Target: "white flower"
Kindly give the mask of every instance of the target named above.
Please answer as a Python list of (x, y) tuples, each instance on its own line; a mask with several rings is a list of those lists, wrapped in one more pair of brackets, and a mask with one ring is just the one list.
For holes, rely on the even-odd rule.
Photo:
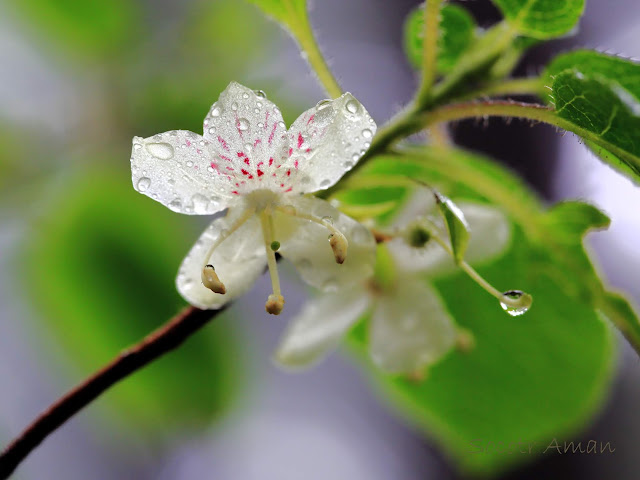
[[(445, 251), (433, 241), (428, 241), (424, 247), (419, 249), (411, 247), (402, 238), (395, 238), (386, 244), (391, 256), (395, 271), (394, 278), (383, 282), (364, 282), (350, 289), (345, 289), (334, 295), (322, 295), (308, 302), (303, 310), (292, 322), (275, 356), (276, 361), (285, 366), (296, 368), (310, 366), (336, 347), (345, 333), (366, 313), (370, 313), (369, 348), (371, 359), (379, 368), (390, 373), (419, 374), (429, 365), (439, 360), (455, 343), (457, 334), (454, 321), (435, 289), (427, 283), (425, 276), (453, 270), (456, 264)], [(510, 239), (510, 228), (506, 218), (499, 210), (477, 203), (458, 203), (470, 227), (472, 236), (464, 259), (471, 263), (493, 259), (504, 250)], [(435, 210), (435, 202), (432, 194), (425, 190), (418, 190), (394, 221), (396, 227), (405, 227), (418, 217)]]
[(375, 243), (369, 231), (322, 200), (301, 195), (330, 187), (352, 168), (366, 150), (377, 126), (362, 105), (349, 92), (332, 101), (326, 100), (302, 114), (287, 131), (279, 109), (260, 91), (254, 91), (236, 83), (230, 83), (204, 119), (204, 136), (187, 131), (174, 130), (145, 139), (134, 137), (131, 162), (133, 185), (139, 191), (177, 212), (188, 214), (213, 214), (228, 208), (227, 216), (213, 220), (181, 264), (176, 282), (178, 290), (187, 301), (200, 308), (217, 308), (245, 292), (268, 264), (274, 292), (267, 300), (266, 310), (278, 314), (284, 305), (276, 267), (275, 251), (295, 264), (302, 278), (312, 285), (331, 292), (372, 275), (375, 258)]

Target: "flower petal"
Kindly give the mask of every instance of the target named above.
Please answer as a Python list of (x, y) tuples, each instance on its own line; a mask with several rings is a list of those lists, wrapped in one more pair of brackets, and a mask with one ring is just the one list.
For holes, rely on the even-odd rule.
[(439, 360), (454, 345), (456, 333), (453, 321), (436, 292), (427, 284), (418, 278), (409, 277), (400, 282), (393, 294), (381, 296), (373, 310), (369, 347), (372, 360), (380, 368), (391, 373), (417, 373), (427, 366)]
[[(468, 223), (471, 235), (464, 258), (468, 263), (476, 263), (490, 260), (500, 255), (506, 248), (510, 242), (511, 232), (509, 221), (502, 211), (494, 207), (477, 203), (457, 201), (456, 203), (463, 213)], [(400, 239), (394, 239), (389, 244), (390, 249), (400, 269), (407, 271), (437, 273), (450, 271), (456, 268), (455, 263), (449, 254), (432, 240), (423, 248), (413, 248)], [(441, 226), (445, 233), (446, 228), (436, 209), (436, 204), (431, 192), (421, 188), (412, 197), (403, 209), (396, 217), (394, 225), (402, 227), (419, 217), (427, 214), (438, 215), (433, 217), (436, 224)], [(450, 243), (447, 236), (446, 241)]]
[(375, 259), (375, 241), (369, 230), (354, 220), (340, 212), (325, 201), (314, 197), (304, 197), (300, 196), (291, 198), (291, 204), (298, 212), (314, 216), (318, 218), (330, 217), (334, 227), (344, 234), (348, 242), (346, 259), (343, 264), (337, 264), (328, 239), (329, 232), (327, 228), (311, 221), (277, 212), (274, 215), (275, 237), (281, 244), (279, 252), (283, 257), (293, 262), (302, 278), (311, 285), (327, 291), (334, 291), (364, 280), (373, 274)]
[(234, 189), (241, 194), (256, 188), (267, 188), (277, 191), (285, 191), (291, 187), (291, 171), (287, 175), (286, 168), (280, 168), (288, 158), (288, 143), (286, 135), (286, 129), (280, 110), (260, 92), (254, 91), (235, 82), (231, 82), (220, 95), (218, 101), (213, 104), (210, 111), (204, 121), (204, 137), (211, 143), (213, 160), (220, 171), (230, 176)]
[[(250, 218), (215, 249), (209, 260), (204, 259), (206, 254), (223, 230), (229, 230), (236, 221), (244, 212), (239, 208), (230, 208), (226, 216), (213, 221), (200, 237), (182, 262), (176, 281), (178, 292), (191, 304), (202, 309), (212, 309), (219, 308), (229, 301), (245, 293), (262, 273), (266, 265), (265, 251), (260, 223), (255, 215)], [(213, 265), (218, 276), (227, 289), (224, 295), (214, 293), (201, 283), (201, 274), (203, 267), (207, 263)]]
[(294, 368), (308, 367), (320, 360), (331, 351), (335, 349), (346, 332), (364, 313), (370, 305), (370, 296), (362, 289), (358, 289), (346, 290), (336, 294), (325, 294), (307, 302), (303, 309), (290, 324), (274, 356), (274, 360), (284, 366)]
[(288, 132), (289, 140), (289, 159), (286, 166), (298, 170), (298, 184), (293, 191), (307, 193), (328, 188), (336, 183), (345, 173), (353, 167), (368, 148), (377, 128), (375, 123), (361, 103), (348, 92), (334, 100), (321, 102), (315, 107), (306, 111), (292, 124)]
[(208, 148), (208, 142), (194, 132), (175, 130), (146, 138), (134, 137), (132, 150), (131, 163), (133, 185), (136, 190), (156, 200), (175, 211), (188, 214), (213, 214), (226, 208), (231, 198), (230, 185), (226, 177), (221, 177), (211, 166), (212, 161)]

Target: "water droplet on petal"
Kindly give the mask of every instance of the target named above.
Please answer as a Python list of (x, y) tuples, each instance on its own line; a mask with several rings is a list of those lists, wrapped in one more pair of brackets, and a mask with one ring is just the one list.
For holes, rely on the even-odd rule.
[(208, 132), (211, 134), (215, 134), (216, 132), (216, 127), (212, 127), (210, 128), (209, 128)]
[(365, 139), (369, 139), (372, 137), (372, 133), (371, 130), (367, 129), (365, 129), (362, 131), (362, 135)]
[(242, 95), (244, 99), (248, 99), (249, 98), (249, 94), (245, 92), (246, 93), (242, 93), (244, 94)]
[(141, 144), (134, 144), (133, 147), (135, 151), (139, 150), (142, 146)]
[(201, 194), (194, 194), (191, 199), (194, 207), (194, 211), (198, 213), (201, 212), (206, 212), (209, 203), (209, 199), (203, 195)]
[(238, 108), (238, 104), (235, 102), (233, 102), (231, 106), (232, 110), (236, 111)]
[(329, 216), (323, 216), (322, 219), (323, 222), (329, 224), (329, 225), (333, 225), (334, 222), (333, 217)]
[(312, 266), (312, 262), (309, 259), (305, 258), (301, 259), (297, 262), (297, 268), (302, 271), (307, 271), (311, 269), (313, 265)]
[(325, 188), (329, 186), (331, 182), (329, 179), (325, 179), (320, 182), (320, 187)]
[(316, 109), (319, 111), (322, 110), (331, 105), (332, 101), (328, 99), (322, 99), (324, 100), (320, 100), (316, 105)]
[(354, 166), (354, 162), (352, 161), (345, 161), (343, 164), (344, 168), (350, 169), (351, 168)]
[(170, 144), (166, 143), (150, 143), (145, 145), (147, 150), (153, 157), (163, 160), (171, 159), (174, 155), (174, 148)]
[(358, 112), (358, 104), (353, 100), (349, 100), (346, 104), (345, 106), (346, 110), (350, 113), (355, 114)]
[(327, 292), (336, 292), (338, 289), (338, 283), (336, 278), (334, 277), (330, 277), (323, 282), (322, 286), (322, 290), (326, 291)]
[(512, 316), (518, 316), (522, 315), (528, 311), (532, 303), (532, 299), (531, 295), (519, 290), (511, 290), (503, 292), (504, 296), (512, 300), (516, 300), (518, 304), (516, 305), (509, 305), (505, 303), (499, 302), (502, 309)]
[(190, 160), (186, 162), (186, 166), (188, 167), (192, 167), (194, 165), (193, 161)]
[(281, 128), (285, 128), (285, 126), (284, 122), (280, 121), (279, 120), (278, 125)]
[(182, 207), (182, 203), (181, 203), (180, 199), (175, 199), (168, 204), (169, 208), (175, 211), (181, 211)]
[(211, 117), (218, 117), (221, 115), (222, 111), (220, 107), (216, 105), (215, 104), (211, 111)]
[(146, 191), (149, 187), (151, 183), (151, 180), (147, 177), (142, 177), (138, 180), (137, 185), (137, 187), (138, 191), (142, 192)]
[(249, 125), (250, 125), (248, 120), (244, 118), (240, 118), (239, 120), (238, 118), (237, 125), (238, 129), (242, 131), (246, 131), (249, 129)]
[(253, 150), (253, 146), (249, 143), (244, 144), (244, 147), (243, 147), (246, 152), (251, 152)]
[(266, 93), (262, 90), (254, 90), (255, 95), (261, 98), (267, 98), (267, 97)]

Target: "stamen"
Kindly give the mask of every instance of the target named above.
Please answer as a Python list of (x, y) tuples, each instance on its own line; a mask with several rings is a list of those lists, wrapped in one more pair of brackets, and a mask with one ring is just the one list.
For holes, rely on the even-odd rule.
[(285, 301), (282, 295), (271, 294), (268, 297), (267, 301), (265, 305), (265, 309), (269, 314), (278, 315), (283, 311)]
[(255, 213), (255, 209), (247, 209), (234, 223), (228, 230), (222, 232), (216, 241), (211, 246), (205, 256), (204, 261), (204, 265), (202, 269), (201, 277), (203, 285), (211, 290), (215, 293), (224, 294), (226, 293), (226, 288), (223, 283), (219, 278), (215, 270), (214, 266), (209, 263), (210, 258), (217, 247), (219, 247), (221, 243), (237, 230)]
[(283, 311), (285, 300), (281, 294), (279, 278), (277, 268), (277, 264), (275, 256), (275, 252), (271, 245), (278, 242), (273, 240), (273, 231), (272, 218), (269, 209), (265, 209), (260, 215), (268, 267), (272, 285), (273, 293), (268, 297), (265, 308), (268, 313), (275, 315), (279, 315)]
[(203, 268), (201, 276), (202, 282), (205, 287), (211, 290), (215, 293), (222, 294), (226, 294), (226, 289), (223, 283), (219, 279), (214, 268), (210, 263)]
[[(518, 297), (511, 296), (499, 291), (488, 282), (472, 267), (466, 261), (462, 260), (459, 264), (460, 268), (483, 289), (500, 301), (504, 309), (516, 309), (518, 315), (527, 311), (532, 301), (532, 296), (521, 291)], [(424, 227), (434, 240), (453, 258), (454, 256), (451, 246), (439, 235), (439, 228), (427, 218), (422, 219)]]
[(326, 217), (321, 219), (313, 215), (298, 212), (293, 208), (289, 206), (282, 207), (277, 207), (277, 210), (284, 214), (311, 221), (325, 227), (330, 233), (328, 237), (329, 243), (333, 252), (335, 259), (338, 264), (342, 264), (346, 259), (348, 247), (348, 242), (344, 234), (334, 227), (330, 221), (330, 217)]

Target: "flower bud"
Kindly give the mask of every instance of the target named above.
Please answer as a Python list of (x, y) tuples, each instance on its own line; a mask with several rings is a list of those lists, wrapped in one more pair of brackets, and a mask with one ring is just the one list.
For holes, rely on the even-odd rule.
[(223, 283), (221, 282), (212, 265), (208, 264), (203, 269), (201, 275), (201, 279), (204, 286), (209, 289), (215, 293), (222, 294), (226, 294), (226, 289)]

